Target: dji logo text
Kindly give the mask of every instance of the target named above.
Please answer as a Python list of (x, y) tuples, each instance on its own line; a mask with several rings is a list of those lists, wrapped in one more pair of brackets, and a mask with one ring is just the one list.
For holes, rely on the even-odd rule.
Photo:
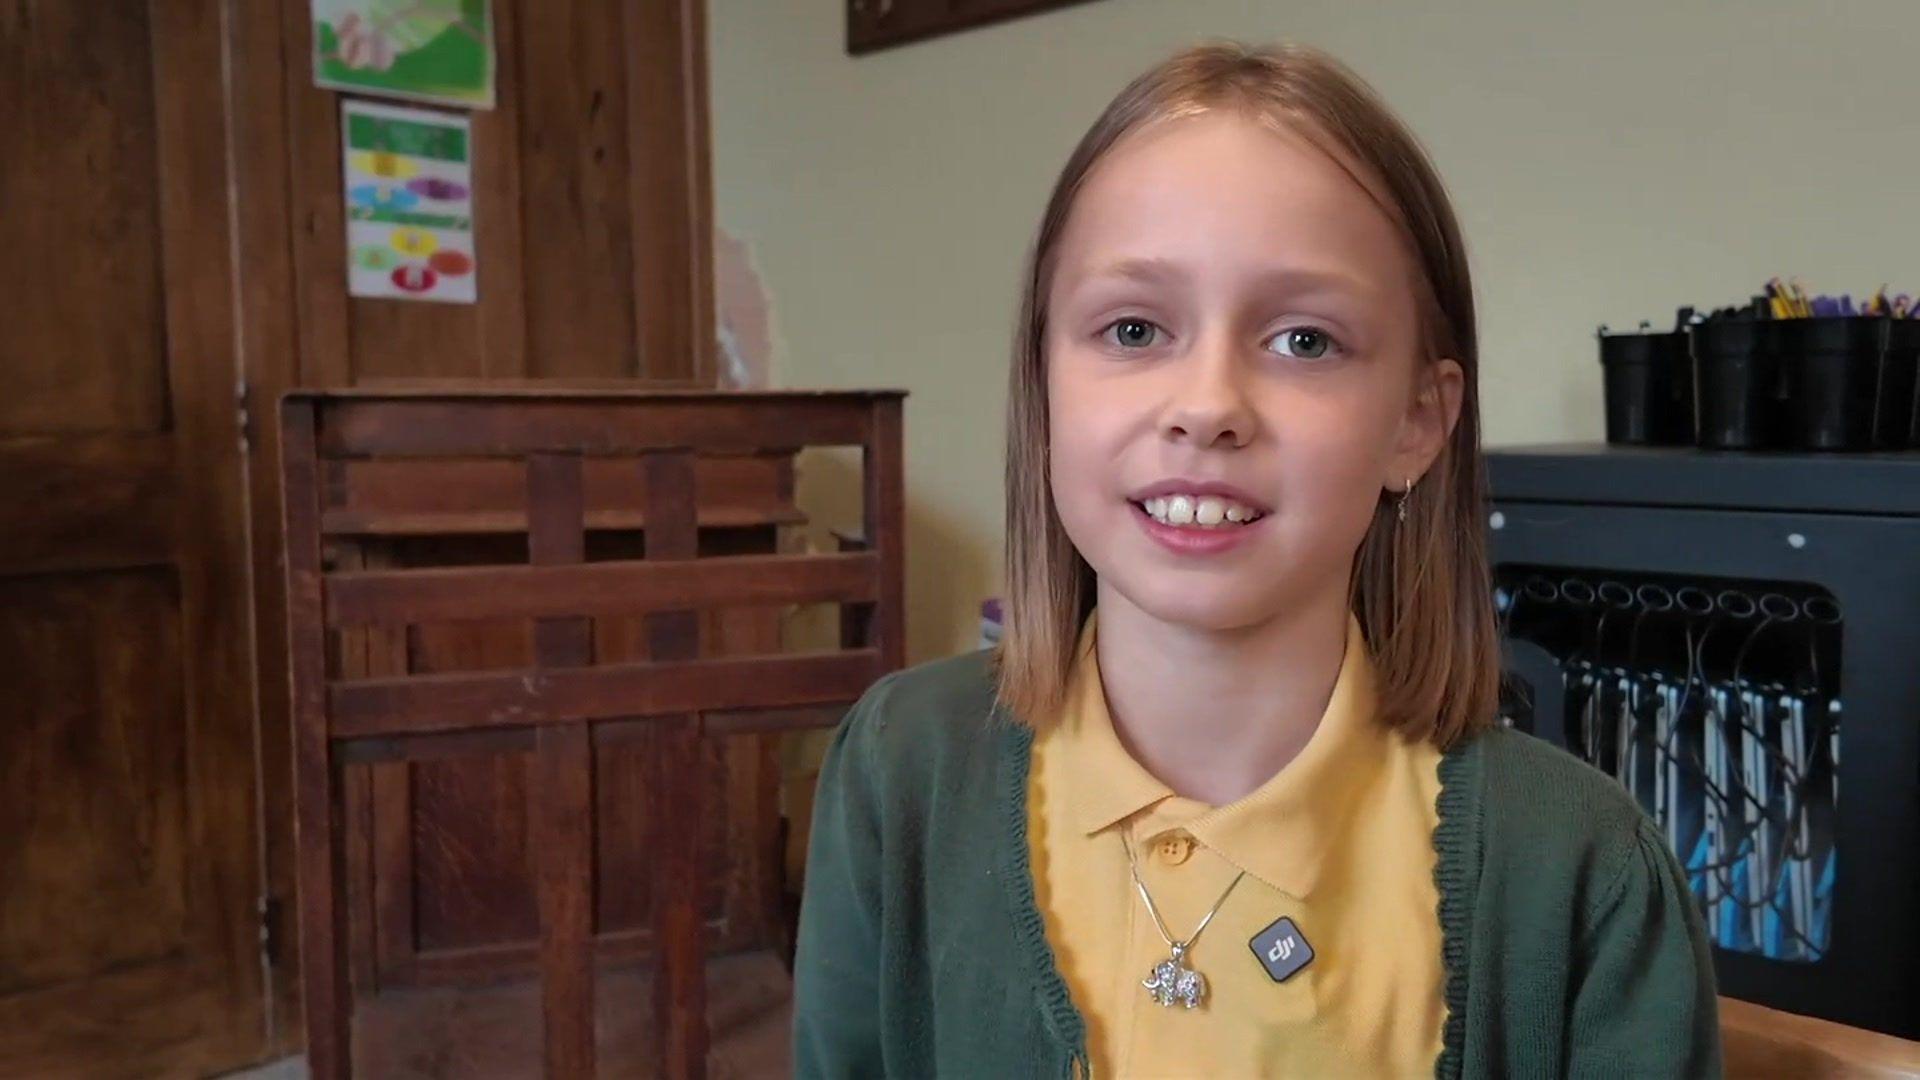
[(1275, 982), (1283, 982), (1309, 964), (1314, 958), (1313, 948), (1290, 918), (1282, 917), (1255, 935), (1249, 942), (1251, 950)]

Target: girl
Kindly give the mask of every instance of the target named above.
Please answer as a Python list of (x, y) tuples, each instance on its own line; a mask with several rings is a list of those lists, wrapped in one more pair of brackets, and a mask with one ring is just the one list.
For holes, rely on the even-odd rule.
[(1127, 86), (1079, 143), (1053, 190), (1027, 275), (1010, 389), (1007, 500), (1008, 618), (1001, 649), (898, 673), (874, 687), (842, 725), (821, 776), (796, 965), (795, 1066), (801, 1076), (1697, 1076), (1719, 1071), (1715, 996), (1703, 927), (1676, 862), (1628, 794), (1566, 753), (1494, 725), (1499, 661), (1482, 533), (1474, 316), (1467, 265), (1446, 193), (1413, 138), (1353, 75), (1317, 51), (1209, 46), (1181, 54)]

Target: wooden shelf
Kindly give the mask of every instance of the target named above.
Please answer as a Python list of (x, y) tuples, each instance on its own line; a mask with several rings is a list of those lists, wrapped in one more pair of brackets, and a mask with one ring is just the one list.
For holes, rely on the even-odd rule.
[(1920, 1042), (1772, 1009), (1735, 998), (1719, 998), (1726, 1074), (1730, 1077), (1792, 1077), (1807, 1080), (1847, 1077), (1856, 1080), (1920, 1080)]

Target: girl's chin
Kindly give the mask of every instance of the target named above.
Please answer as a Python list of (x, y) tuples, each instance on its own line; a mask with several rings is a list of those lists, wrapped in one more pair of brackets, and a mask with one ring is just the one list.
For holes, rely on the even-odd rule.
[(1130, 581), (1123, 575), (1113, 586), (1129, 604), (1156, 621), (1197, 631), (1217, 633), (1234, 631), (1267, 623), (1283, 609), (1272, 577), (1260, 582), (1217, 581), (1203, 584), (1162, 579), (1146, 582)]

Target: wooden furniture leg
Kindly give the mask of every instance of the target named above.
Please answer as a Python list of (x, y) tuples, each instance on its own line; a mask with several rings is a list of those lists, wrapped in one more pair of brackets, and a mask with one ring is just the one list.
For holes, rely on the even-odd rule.
[(303, 992), (310, 1073), (317, 1080), (342, 1080), (351, 1070), (351, 997), (345, 958), (347, 935), (340, 891), (344, 875), (340, 834), (340, 772), (334, 763), (326, 710), (321, 584), (320, 505), (314, 465), (317, 453), (313, 412), (291, 409), (283, 428), (283, 455), (290, 465), (284, 488), (284, 522), (289, 540), (289, 651), (292, 668), (298, 894)]
[(537, 778), (531, 788), (541, 934), (540, 956), (545, 1072), (546, 1077), (587, 1080), (595, 1074), (595, 999), (592, 926), (592, 755), (588, 729), (583, 723), (540, 728), (533, 767)]
[[(652, 899), (656, 965), (654, 992), (662, 1078), (683, 1080), (705, 1076), (708, 1038), (705, 1016), (704, 931), (701, 866), (705, 784), (705, 755), (698, 716), (688, 715), (660, 721), (654, 756), (649, 812), (655, 866)], [(691, 559), (697, 556), (693, 454), (687, 451), (666, 451), (646, 455), (646, 559)], [(695, 659), (699, 648), (697, 614), (688, 610), (649, 614), (647, 624), (651, 658), (656, 661)]]
[[(546, 1076), (590, 1079), (594, 1074), (595, 1008), (593, 954), (593, 761), (590, 733), (584, 721), (542, 726), (537, 733), (531, 808), (541, 930), (540, 960)], [(584, 506), (582, 458), (578, 455), (534, 454), (528, 460), (529, 562), (537, 567), (575, 564), (584, 561)], [(581, 667), (591, 663), (591, 625), (584, 617), (540, 618), (534, 625), (535, 663), (540, 669)]]

